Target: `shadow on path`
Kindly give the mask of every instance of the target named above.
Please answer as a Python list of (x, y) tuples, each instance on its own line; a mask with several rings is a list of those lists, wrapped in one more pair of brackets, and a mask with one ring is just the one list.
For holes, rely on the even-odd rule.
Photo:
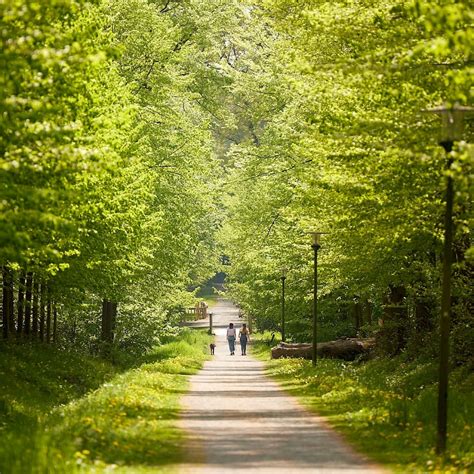
[[(382, 471), (373, 467), (362, 457), (357, 454), (322, 421), (302, 408), (293, 397), (289, 396), (274, 382), (265, 375), (264, 364), (250, 357), (229, 356), (224, 329), (216, 331), (216, 354), (197, 375), (192, 377), (190, 391), (183, 398), (183, 411), (180, 424), (190, 435), (188, 446), (188, 465), (181, 466), (181, 471), (195, 474), (208, 473), (265, 473), (280, 474), (305, 472), (324, 473), (374, 473)], [(213, 308), (215, 321), (223, 328), (233, 321), (239, 328), (238, 311), (229, 301), (219, 300), (218, 305)]]

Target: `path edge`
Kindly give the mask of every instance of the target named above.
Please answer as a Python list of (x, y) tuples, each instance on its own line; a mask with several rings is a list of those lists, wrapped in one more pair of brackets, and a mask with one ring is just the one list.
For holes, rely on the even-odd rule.
[(362, 461), (371, 469), (376, 470), (381, 474), (393, 474), (395, 470), (381, 464), (366, 454), (362, 452), (348, 440), (346, 435), (335, 428), (326, 417), (313, 410), (307, 405), (302, 402), (300, 398), (292, 393), (274, 376), (268, 373), (269, 368), (266, 360), (256, 359), (250, 352), (250, 356), (261, 362), (265, 365), (265, 371), (264, 375), (281, 388), (295, 403), (298, 409), (307, 414), (314, 420), (322, 425), (327, 431), (329, 435), (343, 445), (355, 457)]

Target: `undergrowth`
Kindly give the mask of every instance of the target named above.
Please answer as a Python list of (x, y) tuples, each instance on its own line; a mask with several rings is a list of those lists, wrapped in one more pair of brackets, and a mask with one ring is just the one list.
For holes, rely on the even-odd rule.
[(0, 399), (0, 472), (4, 474), (94, 472), (159, 472), (167, 466), (180, 462), (182, 454), (183, 434), (176, 426), (179, 409), (179, 397), (186, 389), (188, 376), (198, 370), (207, 356), (205, 351), (209, 337), (202, 332), (186, 330), (148, 354), (141, 365), (135, 368), (114, 365), (99, 359), (61, 352), (51, 347), (35, 345), (3, 346), (0, 367), (1, 386)]
[(299, 359), (269, 360), (270, 350), (269, 334), (253, 337), (253, 354), (267, 362), (269, 374), (277, 379), (286, 390), (300, 398), (304, 405), (321, 415), (325, 416), (333, 427), (344, 435), (357, 449), (398, 472), (471, 472), (474, 467), (474, 434), (472, 424), (474, 417), (474, 374), (463, 367), (452, 371), (450, 378), (449, 403), (449, 431), (448, 450), (445, 457), (436, 457), (434, 450), (436, 435), (437, 380), (437, 364), (432, 361), (407, 361), (402, 355), (391, 359), (375, 359), (364, 363), (325, 359), (318, 360), (317, 367), (313, 368), (310, 361)]

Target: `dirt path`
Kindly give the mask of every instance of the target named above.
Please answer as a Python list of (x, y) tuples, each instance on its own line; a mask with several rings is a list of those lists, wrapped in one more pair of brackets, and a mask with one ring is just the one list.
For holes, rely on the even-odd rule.
[(181, 473), (270, 473), (274, 474), (293, 473), (379, 473), (383, 471), (372, 466), (356, 453), (319, 419), (301, 407), (294, 398), (288, 395), (274, 382), (264, 374), (264, 364), (248, 356), (240, 356), (240, 345), (236, 349), (236, 356), (230, 356), (225, 337), (225, 328), (230, 320), (240, 326), (236, 310), (229, 301), (221, 300), (213, 310), (217, 343), (216, 354), (197, 375), (192, 377), (190, 391), (183, 399), (184, 412), (180, 424), (191, 436), (188, 452), (190, 464), (182, 467)]

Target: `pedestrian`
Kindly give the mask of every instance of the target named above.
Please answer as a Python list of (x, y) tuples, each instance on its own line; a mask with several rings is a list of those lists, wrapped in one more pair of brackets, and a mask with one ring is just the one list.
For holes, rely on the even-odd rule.
[(249, 331), (245, 323), (244, 323), (241, 328), (239, 334), (240, 344), (241, 346), (242, 356), (246, 355), (246, 350), (247, 344), (249, 340)]
[(227, 331), (227, 338), (229, 346), (230, 354), (230, 355), (234, 355), (235, 353), (236, 328), (235, 330), (233, 323), (230, 323), (228, 328)]

